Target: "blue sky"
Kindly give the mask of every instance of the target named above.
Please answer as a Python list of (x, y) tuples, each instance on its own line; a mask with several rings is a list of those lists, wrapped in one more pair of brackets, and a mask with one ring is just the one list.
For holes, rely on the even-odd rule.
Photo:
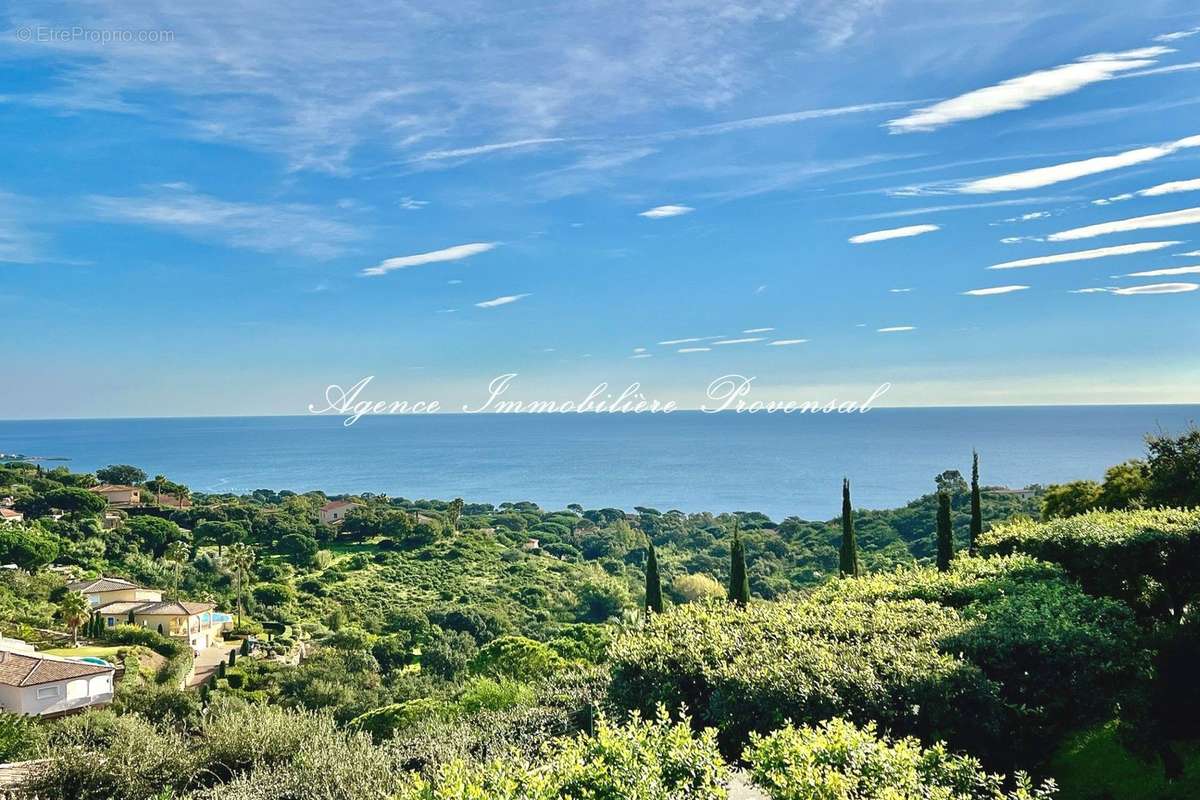
[(534, 4), (485, 3), (183, 4), (110, 2), (21, 4), (0, 21), (0, 311), (5, 320), (5, 383), (0, 418), (302, 413), (328, 386), (374, 375), (373, 399), (439, 399), (447, 408), (481, 399), (493, 375), (518, 372), (512, 398), (576, 399), (601, 380), (618, 387), (639, 380), (648, 395), (695, 406), (711, 379), (730, 372), (756, 377), (756, 399), (862, 398), (887, 381), (889, 405), (1200, 401), (1200, 94), (1200, 16), (1192, 2), (890, 2), (884, 0), (740, 3), (697, 1)]

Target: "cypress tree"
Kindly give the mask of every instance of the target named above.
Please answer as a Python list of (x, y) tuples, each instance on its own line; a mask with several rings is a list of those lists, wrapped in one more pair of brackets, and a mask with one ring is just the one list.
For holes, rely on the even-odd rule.
[(746, 566), (744, 543), (740, 537), (739, 526), (739, 521), (735, 519), (734, 534), (731, 550), (731, 566), (729, 596), (729, 600), (736, 605), (744, 607), (748, 604), (750, 595)]
[(937, 530), (937, 570), (944, 572), (949, 570), (954, 553), (954, 547), (950, 500), (949, 494), (945, 492), (938, 492)]
[(840, 574), (844, 577), (859, 577), (861, 573), (853, 522), (849, 482), (844, 477), (842, 493), (842, 536), (839, 561)]
[(236, 665), (237, 652), (235, 649), (231, 649), (228, 653), (228, 665), (232, 667)]
[(220, 661), (217, 666), (216, 674), (218, 678), (225, 678), (227, 674), (226, 661)]
[(248, 638), (243, 638), (241, 644), (240, 649), (240, 653), (242, 656), (246, 656), (250, 655), (250, 643)]
[(646, 568), (646, 586), (645, 590), (646, 600), (646, 608), (650, 611), (656, 613), (662, 613), (664, 609), (661, 581), (656, 553), (652, 540), (649, 544), (649, 551)]
[(977, 452), (973, 451), (973, 458), (971, 488), (971, 512), (969, 542), (969, 553), (973, 556), (977, 554), (978, 548), (978, 540), (982, 532), (981, 499), (979, 481), (979, 461)]

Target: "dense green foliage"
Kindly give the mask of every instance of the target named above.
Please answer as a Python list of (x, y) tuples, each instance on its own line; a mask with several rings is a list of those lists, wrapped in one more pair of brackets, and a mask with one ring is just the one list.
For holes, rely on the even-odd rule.
[(1026, 775), (1017, 775), (1015, 788), (1006, 792), (1004, 776), (985, 773), (976, 759), (950, 753), (941, 743), (926, 749), (913, 737), (895, 740), (877, 735), (874, 723), (861, 728), (837, 717), (818, 726), (796, 728), (789, 725), (765, 737), (754, 736), (746, 754), (756, 783), (774, 800), (897, 800), (901, 798), (923, 798), (929, 800), (1031, 800), (1053, 797), (1053, 783), (1035, 789)]
[(945, 573), (923, 568), (832, 582), (811, 595), (740, 610), (718, 605), (691, 605), (675, 609), (615, 642), (610, 654), (614, 667), (613, 697), (631, 707), (686, 704), (701, 722), (718, 727), (727, 746), (741, 744), (751, 732), (768, 732), (787, 720), (811, 724), (840, 714), (864, 722), (873, 720), (895, 732), (916, 735), (929, 743), (943, 738), (1003, 766), (1036, 760), (1056, 738), (1085, 719), (1108, 718), (1115, 698), (1146, 666), (1131, 613), (1117, 602), (1087, 596), (1069, 584), (1055, 567), (1025, 558), (975, 559), (963, 556)]

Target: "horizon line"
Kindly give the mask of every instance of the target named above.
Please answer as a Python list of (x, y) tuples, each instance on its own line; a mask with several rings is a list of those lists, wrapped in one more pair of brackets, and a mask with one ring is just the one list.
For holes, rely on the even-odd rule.
[[(884, 405), (871, 408), (865, 412), (856, 410), (852, 412), (795, 411), (789, 414), (782, 412), (727, 410), (707, 413), (699, 408), (678, 408), (670, 412), (604, 411), (530, 412), (478, 412), (440, 411), (431, 413), (377, 414), (364, 415), (373, 418), (399, 417), (404, 418), (447, 417), (469, 416), (474, 417), (558, 417), (667, 416), (680, 413), (698, 413), (755, 416), (784, 416), (859, 415), (876, 411), (901, 410), (918, 410), (1046, 408), (1129, 407), (1200, 407), (1200, 400), (1189, 402), (1060, 403), (962, 404)], [(165, 420), (313, 418), (345, 418), (350, 414), (314, 413), (258, 413), (254, 414), (227, 414), (126, 416), (2, 417), (0, 423), (41, 422), (140, 421)]]

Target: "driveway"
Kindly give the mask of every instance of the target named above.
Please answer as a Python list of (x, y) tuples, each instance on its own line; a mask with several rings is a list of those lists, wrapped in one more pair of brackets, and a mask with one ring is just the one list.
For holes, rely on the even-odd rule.
[(205, 682), (215, 672), (222, 661), (227, 661), (229, 652), (237, 650), (240, 646), (240, 641), (233, 642), (218, 642), (212, 646), (200, 651), (194, 660), (194, 666), (192, 674), (187, 683), (188, 688), (197, 687)]

